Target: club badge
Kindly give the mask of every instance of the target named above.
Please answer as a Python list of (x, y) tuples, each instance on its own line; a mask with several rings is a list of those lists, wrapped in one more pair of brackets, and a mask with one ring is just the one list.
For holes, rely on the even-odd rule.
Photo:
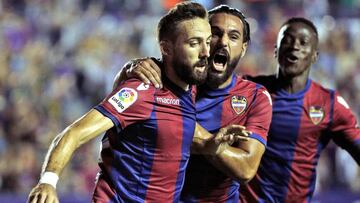
[(238, 115), (244, 112), (247, 106), (247, 101), (245, 97), (243, 96), (233, 96), (231, 99), (231, 105), (233, 109)]
[(310, 118), (313, 123), (313, 124), (317, 125), (322, 122), (322, 121), (324, 117), (324, 109), (323, 111), (322, 107), (316, 106), (311, 106), (309, 110), (309, 114)]

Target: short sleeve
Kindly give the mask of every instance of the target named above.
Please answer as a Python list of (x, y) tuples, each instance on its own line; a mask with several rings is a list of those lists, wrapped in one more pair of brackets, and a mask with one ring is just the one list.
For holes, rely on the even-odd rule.
[(271, 97), (269, 93), (265, 88), (261, 86), (261, 87), (257, 89), (256, 96), (251, 108), (249, 109), (248, 118), (248, 119), (245, 125), (247, 129), (248, 130), (252, 132), (252, 133), (251, 137), (258, 140), (259, 141), (266, 146), (267, 138), (268, 133), (272, 117), (272, 102)]
[(345, 149), (349, 149), (356, 146), (360, 144), (360, 129), (355, 116), (351, 110), (349, 106), (343, 97), (342, 97), (336, 92), (334, 96), (333, 113), (333, 120), (330, 129), (332, 133), (332, 137), (336, 144), (340, 146)]
[(154, 97), (155, 89), (151, 86), (145, 84), (135, 79), (131, 79), (122, 83), (116, 88), (98, 105), (94, 108), (105, 116), (112, 120), (112, 121), (119, 131), (120, 130), (136, 122), (145, 120), (149, 118), (154, 107)]

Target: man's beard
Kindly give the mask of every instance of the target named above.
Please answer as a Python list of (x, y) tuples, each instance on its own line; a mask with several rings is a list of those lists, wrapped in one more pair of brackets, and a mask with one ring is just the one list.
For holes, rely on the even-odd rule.
[[(220, 73), (215, 70), (212, 69), (212, 67), (209, 68), (208, 73), (206, 84), (210, 87), (212, 88), (216, 88), (223, 84), (232, 74), (238, 63), (241, 57), (241, 54), (240, 54), (237, 56), (232, 60), (228, 59), (227, 64), (227, 66), (225, 72)], [(212, 64), (212, 61), (211, 62)]]
[[(208, 66), (207, 58), (203, 58), (201, 59), (192, 66), (189, 66), (189, 64), (185, 64), (182, 59), (174, 58), (172, 65), (175, 70), (176, 73), (179, 77), (182, 80), (186, 83), (190, 85), (198, 85), (203, 84), (206, 80), (207, 76)], [(200, 67), (201, 66), (205, 66), (205, 70), (203, 72), (199, 72), (195, 70), (196, 66)]]

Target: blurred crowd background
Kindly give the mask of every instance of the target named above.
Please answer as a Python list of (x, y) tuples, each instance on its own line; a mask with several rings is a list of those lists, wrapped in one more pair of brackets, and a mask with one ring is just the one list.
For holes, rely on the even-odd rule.
[[(179, 0), (64, 0), (60, 1), (42, 0), (0, 0), (0, 194), (10, 196), (26, 196), (30, 190), (37, 182), (46, 151), (55, 135), (81, 115), (97, 104), (110, 92), (114, 76), (129, 59), (147, 56), (160, 56), (156, 38), (156, 26), (160, 17)], [(320, 39), (320, 59), (312, 68), (312, 78), (327, 87), (338, 89), (359, 119), (360, 112), (360, 0), (276, 0), (227, 0), (222, 1), (210, 0), (198, 1), (209, 9), (220, 4), (227, 4), (243, 11), (251, 25), (251, 43), (250, 48), (238, 68), (239, 74), (270, 74), (275, 72), (276, 68), (273, 51), (277, 33), (281, 25), (288, 17), (303, 16), (312, 20), (318, 28)], [(318, 169), (318, 181), (316, 195), (327, 194), (332, 191), (343, 191), (354, 194), (360, 194), (360, 169), (345, 152), (331, 143), (323, 153)], [(77, 151), (71, 162), (62, 174), (57, 188), (61, 195), (89, 196), (93, 189), (99, 150), (98, 140), (94, 140)]]

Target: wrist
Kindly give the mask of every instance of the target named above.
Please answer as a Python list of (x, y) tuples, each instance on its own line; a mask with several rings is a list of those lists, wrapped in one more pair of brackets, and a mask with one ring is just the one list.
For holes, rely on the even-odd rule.
[(59, 177), (56, 173), (52, 172), (44, 172), (41, 176), (40, 181), (39, 179), (39, 184), (44, 184), (42, 183), (48, 184), (54, 187), (55, 189), (56, 187), (56, 185), (59, 179)]

